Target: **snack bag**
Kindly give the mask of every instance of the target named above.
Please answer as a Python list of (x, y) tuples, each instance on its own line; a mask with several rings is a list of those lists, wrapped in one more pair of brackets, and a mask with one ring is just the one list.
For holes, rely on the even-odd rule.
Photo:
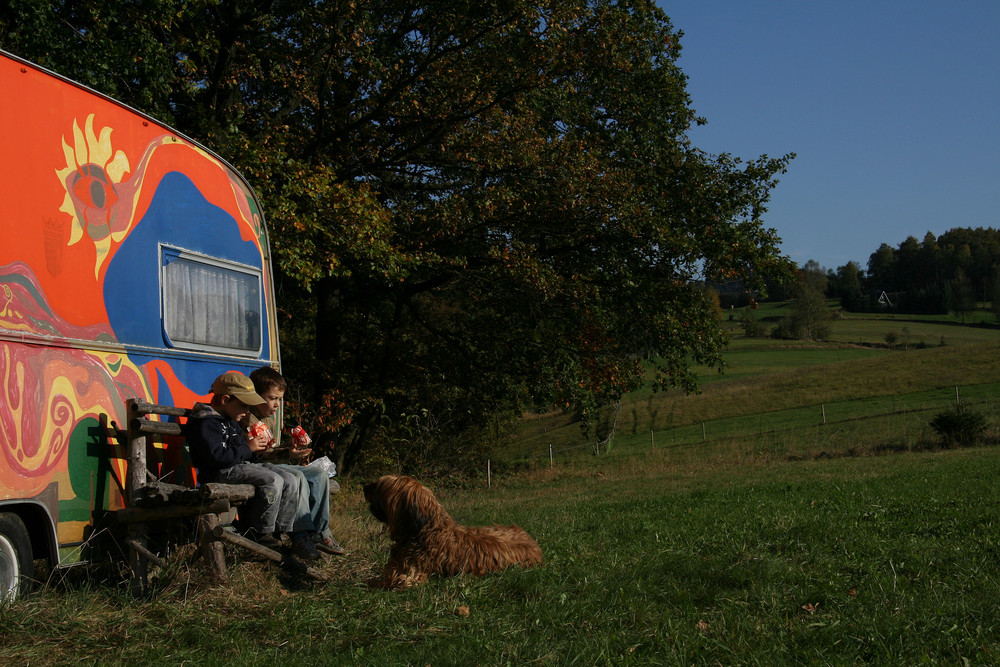
[(301, 426), (296, 426), (291, 429), (291, 432), (293, 449), (298, 449), (308, 447), (311, 443), (311, 439)]
[(251, 425), (248, 430), (249, 437), (254, 438), (261, 434), (265, 434), (269, 438), (265, 449), (269, 449), (274, 446), (276, 441), (273, 435), (264, 422), (258, 421)]

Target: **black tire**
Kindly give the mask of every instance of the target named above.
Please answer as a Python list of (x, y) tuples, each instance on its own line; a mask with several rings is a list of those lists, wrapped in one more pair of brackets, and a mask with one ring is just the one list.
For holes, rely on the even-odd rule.
[(12, 601), (30, 592), (33, 583), (34, 565), (31, 545), (27, 529), (18, 515), (7, 512), (0, 512), (0, 604)]

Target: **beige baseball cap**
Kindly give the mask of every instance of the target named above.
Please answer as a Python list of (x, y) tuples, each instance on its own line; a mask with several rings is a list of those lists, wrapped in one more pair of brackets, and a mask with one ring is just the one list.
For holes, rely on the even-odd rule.
[(264, 399), (256, 392), (252, 381), (247, 376), (235, 371), (231, 371), (221, 375), (215, 379), (212, 385), (211, 392), (216, 395), (229, 395), (234, 397), (246, 404), (252, 406), (265, 403)]

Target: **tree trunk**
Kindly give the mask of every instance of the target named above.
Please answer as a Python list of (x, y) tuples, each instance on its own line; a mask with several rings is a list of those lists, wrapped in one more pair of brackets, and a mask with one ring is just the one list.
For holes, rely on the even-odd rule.
[(355, 418), (352, 424), (345, 429), (345, 437), (338, 444), (337, 449), (339, 450), (338, 459), (341, 462), (338, 466), (338, 471), (342, 469), (346, 475), (359, 461), (363, 450), (374, 428), (377, 424), (380, 412), (376, 409), (370, 409), (362, 412)]
[(343, 355), (343, 336), (341, 310), (343, 286), (341, 280), (336, 278), (323, 278), (316, 283), (315, 343), (316, 349), (316, 359), (321, 362), (338, 362)]

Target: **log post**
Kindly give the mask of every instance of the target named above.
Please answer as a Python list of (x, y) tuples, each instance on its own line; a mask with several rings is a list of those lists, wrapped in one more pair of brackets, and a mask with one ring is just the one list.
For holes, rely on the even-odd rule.
[(159, 567), (166, 567), (167, 563), (131, 538), (126, 538), (126, 543), (133, 549), (139, 552), (145, 558)]
[(218, 515), (213, 513), (199, 515), (198, 524), (198, 529), (201, 549), (205, 564), (207, 574), (215, 582), (219, 584), (225, 584), (229, 583), (225, 560), (223, 543), (216, 535), (216, 528), (221, 529), (220, 522)]
[[(128, 428), (127, 435), (128, 452), (127, 450), (128, 466), (125, 488), (126, 492), (124, 500), (127, 507), (134, 507), (139, 495), (139, 489), (145, 484), (147, 472), (146, 461), (146, 438), (133, 424), (132, 414), (136, 414), (137, 406), (146, 402), (141, 399), (128, 399), (126, 406)], [(148, 588), (148, 579), (147, 558), (141, 553), (145, 550), (147, 530), (144, 523), (139, 521), (129, 524), (128, 531), (130, 544), (135, 543), (129, 550), (129, 563), (132, 571), (131, 590), (137, 597), (145, 594)]]
[(139, 490), (146, 482), (147, 471), (146, 450), (146, 437), (137, 424), (134, 424), (131, 415), (136, 414), (141, 405), (146, 402), (141, 399), (128, 399), (125, 409), (129, 412), (127, 437), (128, 447), (128, 468), (126, 480), (126, 502), (130, 507), (138, 497)]
[(226, 531), (221, 525), (214, 528), (213, 534), (216, 538), (244, 548), (256, 554), (275, 562), (279, 563), (283, 560), (283, 556), (279, 552), (267, 547), (261, 545), (249, 539), (237, 534)]

